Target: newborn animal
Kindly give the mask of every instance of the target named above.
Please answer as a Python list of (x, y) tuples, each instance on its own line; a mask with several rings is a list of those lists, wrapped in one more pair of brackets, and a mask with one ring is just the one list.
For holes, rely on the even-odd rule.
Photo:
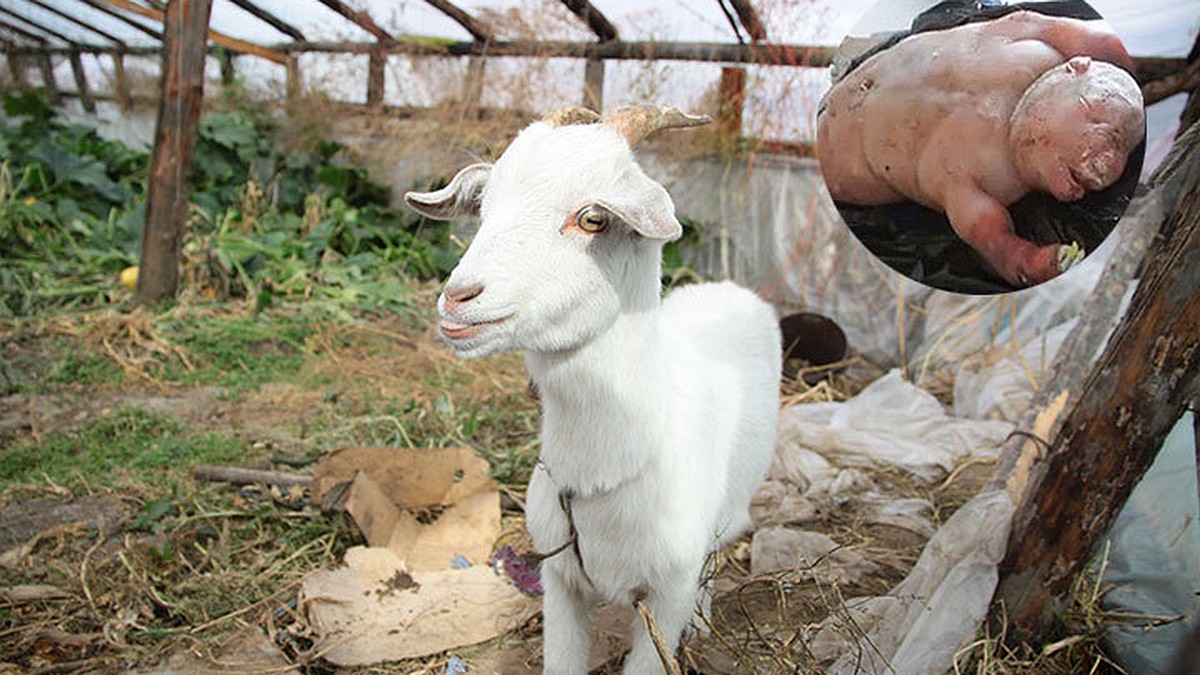
[(980, 254), (996, 272), (1011, 284), (1022, 286), (1048, 281), (1083, 256), (1077, 246), (1039, 245), (1017, 236), (1007, 206), (1034, 190), (1050, 193), (1059, 201), (1070, 202), (1111, 185), (1122, 175), (1129, 153), (1144, 137), (1144, 112), (1140, 89), (1125, 69), (1133, 65), (1117, 36), (1102, 22), (1053, 17), (1020, 10), (994, 20), (914, 35), (871, 57), (833, 86), (818, 120), (818, 155), (829, 192), (838, 201), (869, 207), (909, 200), (945, 213), (956, 234)]

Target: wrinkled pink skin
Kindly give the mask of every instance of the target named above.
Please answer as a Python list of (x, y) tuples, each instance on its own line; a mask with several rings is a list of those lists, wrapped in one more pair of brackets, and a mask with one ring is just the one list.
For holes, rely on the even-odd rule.
[(1059, 274), (1059, 244), (1040, 246), (1016, 236), (1007, 207), (1032, 189), (1048, 192), (1061, 201), (1072, 201), (1115, 182), (1124, 170), (1125, 148), (1115, 148), (1112, 138), (1080, 136), (1090, 113), (1079, 101), (1066, 96), (1040, 123), (1042, 132), (1019, 148), (1010, 148), (1010, 117), (1024, 91), (1044, 72), (1073, 60), (1061, 77), (1085, 76), (1090, 59), (1070, 59), (1085, 55), (1130, 69), (1132, 64), (1120, 41), (1104, 23), (1056, 18), (1023, 11), (991, 21), (915, 35), (868, 59), (832, 88), (818, 123), (818, 155), (829, 191), (836, 200), (862, 205), (888, 204), (909, 199), (945, 213), (957, 235), (978, 251), (1003, 278), (1017, 286), (1040, 283)]

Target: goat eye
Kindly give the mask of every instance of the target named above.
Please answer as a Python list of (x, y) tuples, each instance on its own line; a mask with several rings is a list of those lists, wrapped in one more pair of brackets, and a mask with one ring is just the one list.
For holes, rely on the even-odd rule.
[(591, 206), (587, 206), (580, 210), (577, 215), (576, 220), (579, 228), (585, 232), (594, 234), (602, 232), (608, 227), (609, 221), (609, 214), (602, 210)]

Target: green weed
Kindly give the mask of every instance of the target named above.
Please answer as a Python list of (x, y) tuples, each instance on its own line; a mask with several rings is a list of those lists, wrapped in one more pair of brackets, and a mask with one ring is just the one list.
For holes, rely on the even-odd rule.
[(52, 366), (46, 376), (47, 381), (54, 384), (65, 385), (119, 386), (124, 380), (124, 374), (120, 367), (110, 359), (100, 354), (84, 351), (68, 351), (57, 361)]
[(179, 383), (213, 385), (237, 389), (254, 389), (270, 381), (292, 381), (310, 353), (305, 344), (315, 329), (315, 325), (302, 317), (282, 315), (276, 316), (256, 315), (252, 317), (180, 315), (163, 319), (156, 323), (156, 331), (189, 354), (194, 368), (189, 370), (177, 362), (169, 362), (162, 375), (162, 379)]
[(218, 463), (241, 459), (245, 454), (240, 441), (214, 434), (192, 432), (172, 417), (132, 407), (122, 407), (86, 421), (78, 429), (49, 435), (39, 443), (28, 441), (7, 448), (0, 455), (0, 485), (28, 483), (47, 478), (57, 484), (69, 487), (120, 485), (124, 481), (166, 485), (180, 478), (179, 471), (194, 463)]

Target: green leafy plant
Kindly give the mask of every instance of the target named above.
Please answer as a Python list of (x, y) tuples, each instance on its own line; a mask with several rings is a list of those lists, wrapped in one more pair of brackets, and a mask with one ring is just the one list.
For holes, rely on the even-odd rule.
[(183, 468), (190, 463), (231, 461), (245, 452), (236, 439), (210, 434), (191, 432), (173, 417), (131, 407), (121, 407), (112, 412), (92, 418), (73, 430), (48, 436), (42, 443), (26, 442), (7, 448), (0, 456), (0, 484), (32, 482), (46, 476), (62, 486), (80, 486), (90, 481), (112, 486), (130, 471), (150, 480), (170, 481), (169, 470)]
[[(459, 250), (451, 242), (449, 224), (429, 221), (390, 205), (390, 189), (371, 180), (364, 168), (353, 165), (342, 145), (318, 139), (306, 150), (283, 152), (278, 121), (262, 110), (243, 105), (209, 115), (200, 123), (194, 159), (191, 199), (196, 208), (187, 228), (184, 265), (197, 264), (202, 273), (185, 277), (206, 287), (192, 289), (216, 297), (252, 297), (262, 306), (289, 296), (321, 301), (340, 308), (395, 311), (409, 307), (403, 280), (441, 278), (454, 266)], [(93, 128), (61, 122), (38, 92), (0, 93), (5, 122), (0, 129), (0, 260), (0, 317), (31, 314), (42, 309), (105, 305), (119, 298), (115, 278), (122, 269), (137, 263), (144, 220), (148, 154), (100, 137)]]

